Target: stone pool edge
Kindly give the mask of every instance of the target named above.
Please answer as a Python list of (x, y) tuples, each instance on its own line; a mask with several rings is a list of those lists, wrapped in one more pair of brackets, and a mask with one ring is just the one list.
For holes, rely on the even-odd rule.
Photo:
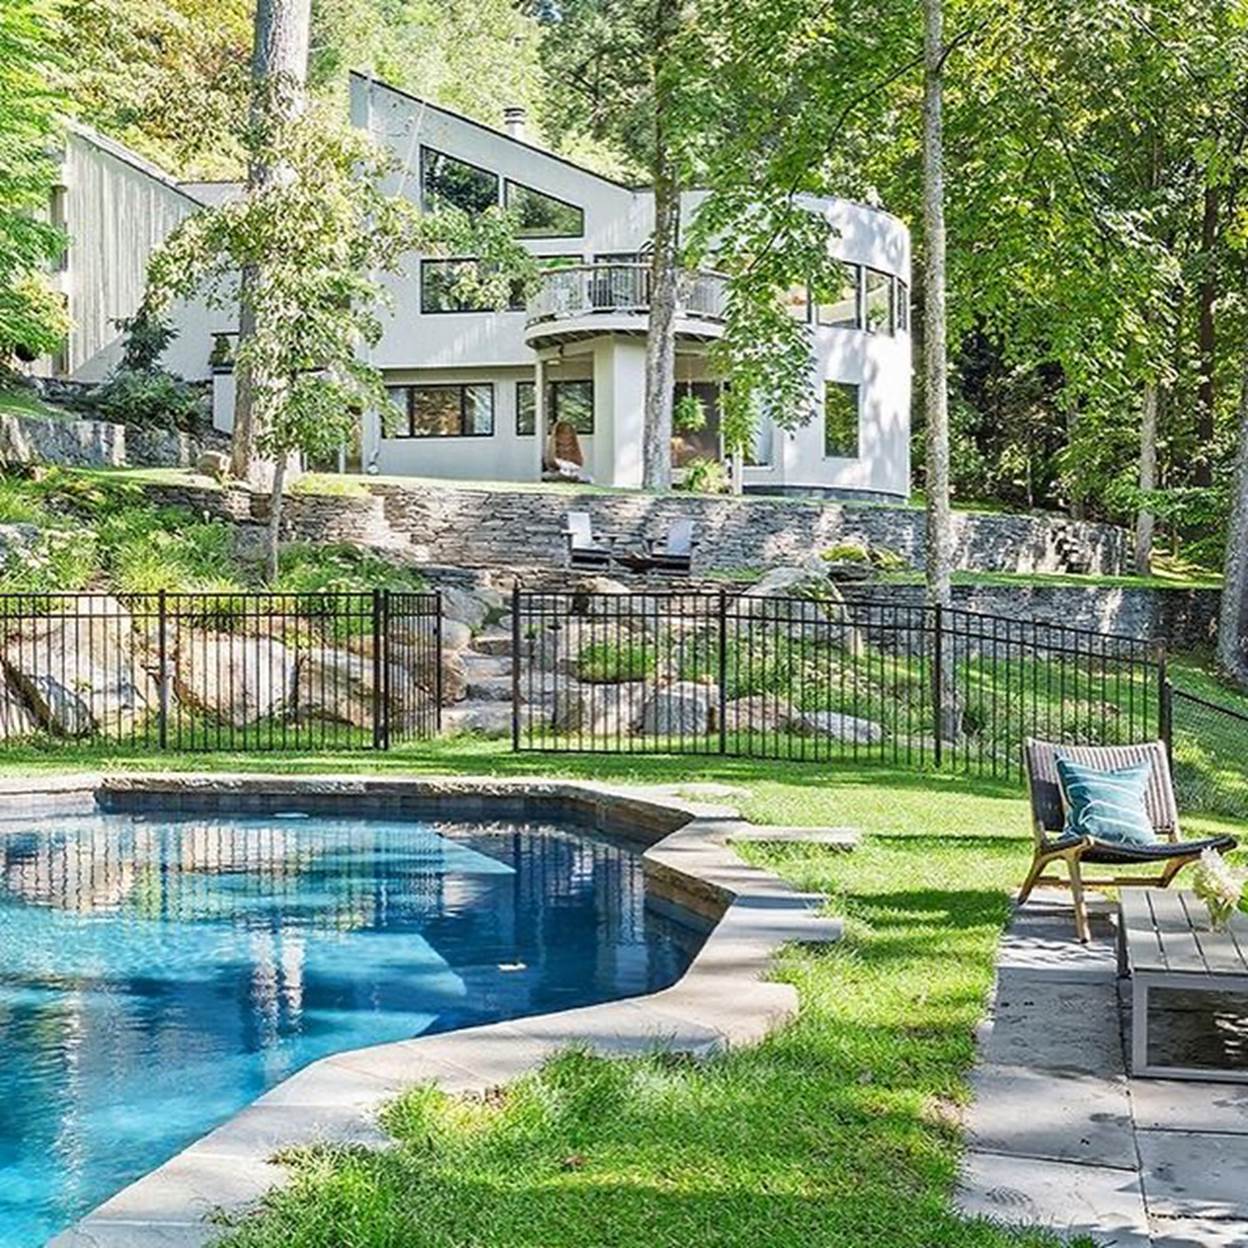
[(0, 782), (0, 813), (34, 813), (70, 796), (104, 806), (154, 794), (177, 808), (210, 810), (216, 801), (235, 809), (258, 808), (278, 796), (330, 803), (360, 797), (378, 815), (433, 798), (496, 804), (502, 799), (561, 804), (628, 822), (628, 834), (646, 845), (642, 857), (647, 876), (668, 898), (717, 921), (682, 979), (658, 993), (357, 1049), (320, 1059), (291, 1076), (164, 1164), (123, 1189), (48, 1243), (50, 1248), (199, 1248), (224, 1233), (219, 1216), (242, 1214), (289, 1174), (271, 1158), (282, 1149), (318, 1141), (383, 1145), (389, 1140), (375, 1122), (378, 1109), (406, 1087), (429, 1081), (449, 1092), (484, 1092), (529, 1071), (558, 1050), (577, 1045), (621, 1057), (660, 1048), (702, 1055), (758, 1041), (798, 1012), (796, 988), (766, 979), (777, 951), (789, 941), (831, 942), (842, 936), (841, 920), (816, 915), (824, 896), (799, 892), (769, 871), (746, 864), (728, 846), (734, 837), (758, 831), (729, 806), (710, 805), (667, 790), (572, 780), (448, 777), (286, 776), (176, 773), (72, 776)]

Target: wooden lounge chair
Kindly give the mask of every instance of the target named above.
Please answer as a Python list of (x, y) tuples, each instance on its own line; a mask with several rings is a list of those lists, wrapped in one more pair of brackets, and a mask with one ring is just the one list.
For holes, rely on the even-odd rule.
[(609, 569), (612, 555), (610, 546), (595, 539), (590, 515), (586, 512), (568, 512), (563, 532), (567, 545), (568, 565), (573, 568), (603, 570)]
[[(1021, 906), (1038, 884), (1070, 888), (1078, 938), (1085, 943), (1090, 937), (1083, 887), (1167, 886), (1184, 866), (1197, 860), (1205, 849), (1227, 850), (1236, 846), (1234, 837), (1220, 836), (1180, 842), (1178, 812), (1165, 746), (1161, 741), (1125, 746), (1079, 746), (1055, 744), (1028, 738), (1023, 747), (1031, 804), (1035, 842), (1033, 862), (1017, 898)], [(1055, 764), (1059, 753), (1073, 762), (1108, 771), (1149, 761), (1153, 770), (1144, 801), (1159, 842), (1149, 845), (1110, 844), (1064, 833), (1065, 813)], [(1090, 878), (1083, 876), (1084, 863), (1128, 868), (1155, 865), (1162, 869), (1156, 874), (1129, 874)], [(1048, 866), (1064, 861), (1068, 878), (1044, 874)]]
[(628, 552), (616, 556), (619, 562), (634, 572), (661, 571), (687, 575), (691, 569), (693, 550), (696, 545), (693, 520), (681, 517), (670, 523), (665, 538), (660, 541), (652, 539), (643, 539), (643, 550), (639, 552)]

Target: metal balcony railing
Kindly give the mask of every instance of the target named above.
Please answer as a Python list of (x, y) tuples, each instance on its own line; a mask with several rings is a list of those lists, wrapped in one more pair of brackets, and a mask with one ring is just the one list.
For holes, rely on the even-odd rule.
[[(635, 263), (577, 264), (549, 270), (540, 275), (538, 290), (528, 300), (527, 313), (529, 325), (605, 313), (648, 315), (651, 301), (651, 273), (648, 265)], [(677, 316), (720, 323), (724, 318), (726, 298), (726, 278), (710, 270), (682, 273), (678, 293)]]

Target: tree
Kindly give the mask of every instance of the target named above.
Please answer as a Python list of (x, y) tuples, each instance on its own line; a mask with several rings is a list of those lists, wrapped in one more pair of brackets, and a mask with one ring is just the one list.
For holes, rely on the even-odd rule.
[(690, 30), (692, 14), (689, 0), (567, 0), (549, 25), (543, 43), (543, 60), (550, 78), (562, 90), (550, 109), (551, 125), (566, 140), (582, 135), (615, 146), (635, 168), (644, 172), (654, 190), (654, 225), (649, 266), (650, 321), (647, 336), (643, 449), (643, 487), (663, 490), (671, 485), (671, 446), (676, 314), (681, 276), (680, 262), (681, 190), (690, 184), (688, 150), (694, 132), (684, 114), (684, 71), (688, 62), (683, 44)]
[(58, 135), (57, 112), (62, 100), (49, 84), (56, 57), (52, 41), (56, 31), (56, 10), (51, 0), (8, 0), (0, 9), (0, 366), (17, 354), (28, 361), (57, 348), (68, 328), (62, 302), (45, 279), (46, 267), (60, 255), (65, 241), (61, 233), (43, 218), (57, 172), (53, 149)]
[(948, 370), (946, 328), (946, 243), (942, 104), (946, 51), (943, 26), (943, 0), (923, 0), (924, 34), (923, 171), (924, 270), (923, 275), (923, 365), (926, 444), (927, 449), (925, 481), (927, 514), (926, 573), (929, 600), (936, 605), (951, 605), (952, 527), (949, 474)]
[(1224, 671), (1242, 686), (1248, 687), (1248, 354), (1245, 354), (1239, 400), (1237, 452), (1231, 490), (1231, 512), (1227, 535), (1217, 641), (1217, 659)]
[[(311, 8), (311, 0), (257, 0), (251, 70), (250, 136), (246, 199), (258, 207), (271, 198), (270, 193), (295, 179), (282, 142), (305, 107)], [(275, 383), (258, 370), (264, 367), (265, 353), (247, 349), (257, 330), (257, 310), (265, 303), (265, 285), (273, 279), (265, 267), (269, 257), (261, 250), (240, 269), (238, 353), (235, 366), (236, 400), (230, 451), (230, 466), (233, 477), (261, 482), (267, 473), (266, 463), (257, 456), (262, 428), (257, 427), (256, 394)], [(290, 316), (298, 304), (285, 308), (284, 315)], [(286, 466), (274, 466), (280, 477)]]
[[(360, 351), (380, 340), (387, 297), (379, 277), (397, 270), (407, 252), (474, 254), (482, 258), (480, 268), (464, 277), (475, 297), (504, 307), (517, 277), (531, 277), (526, 256), (515, 243), (512, 218), (495, 208), (477, 219), (452, 210), (423, 215), (412, 201), (383, 190), (395, 162), (369, 135), (305, 109), (252, 132), (255, 163), (283, 171), (258, 192), (204, 210), (181, 223), (152, 260), (145, 314), (156, 318), (174, 301), (202, 294), (216, 306), (232, 307), (245, 299), (251, 332), (238, 341), (236, 369), (251, 376), (256, 451), (272, 462), (267, 570), (270, 582), (276, 580), (286, 464), (295, 455), (325, 456), (334, 453), (351, 435), (363, 410), (393, 415), (381, 375)], [(240, 288), (238, 274), (250, 268), (262, 278)]]

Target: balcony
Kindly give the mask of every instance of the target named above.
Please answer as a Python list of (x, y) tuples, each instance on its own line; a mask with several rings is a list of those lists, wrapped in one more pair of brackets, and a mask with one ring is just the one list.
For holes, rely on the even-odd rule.
[[(525, 338), (533, 347), (573, 341), (608, 333), (645, 334), (648, 330), (651, 295), (650, 266), (638, 263), (578, 264), (545, 271), (540, 277), (538, 289), (528, 301)], [(706, 341), (721, 337), (726, 299), (726, 277), (713, 271), (699, 270), (681, 274), (676, 313), (676, 336), (689, 340)]]

